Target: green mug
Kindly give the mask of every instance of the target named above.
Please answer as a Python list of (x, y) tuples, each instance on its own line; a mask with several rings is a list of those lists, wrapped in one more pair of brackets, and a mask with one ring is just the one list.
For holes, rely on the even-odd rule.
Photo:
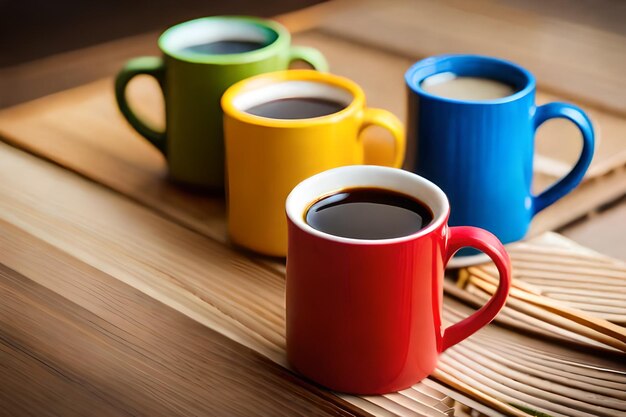
[[(140, 57), (130, 60), (117, 76), (115, 83), (116, 100), (120, 110), (132, 127), (163, 153), (168, 163), (170, 177), (175, 181), (203, 188), (220, 189), (224, 188), (224, 149), (222, 111), (220, 105), (221, 96), (228, 87), (241, 80), (262, 73), (287, 69), (292, 61), (303, 61), (320, 71), (327, 71), (327, 62), (320, 52), (312, 48), (291, 46), (291, 35), (285, 27), (274, 21), (251, 17), (217, 16), (197, 19), (176, 25), (168, 29), (159, 37), (158, 44), (164, 57)], [(137, 117), (126, 100), (126, 88), (131, 79), (140, 74), (150, 75), (157, 80), (163, 92), (166, 112), (166, 126), (164, 131), (159, 131)]]

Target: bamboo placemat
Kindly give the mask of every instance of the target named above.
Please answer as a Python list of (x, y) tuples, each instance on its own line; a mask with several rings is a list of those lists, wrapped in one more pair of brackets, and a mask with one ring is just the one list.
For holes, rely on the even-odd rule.
[[(518, 334), (497, 326), (490, 326), (443, 355), (436, 377), (446, 381), (465, 392), (472, 392), (476, 398), (486, 395), (485, 401), (499, 410), (497, 399), (531, 414), (542, 413), (553, 416), (596, 415), (614, 416), (626, 413), (626, 327), (626, 264), (583, 247), (555, 233), (545, 233), (529, 240), (510, 245), (507, 249), (512, 260), (514, 280), (510, 297), (495, 322), (522, 333)], [(446, 293), (479, 308), (493, 293), (498, 280), (497, 269), (490, 263), (460, 270), (457, 285), (447, 280), (445, 284)], [(449, 303), (445, 316), (449, 318), (454, 311), (466, 308)], [(466, 316), (466, 312), (455, 317)]]
[[(626, 365), (623, 360), (624, 356), (603, 356), (577, 351), (535, 337), (524, 335), (496, 326), (490, 325), (468, 339), (451, 348), (442, 355), (439, 366), (432, 377), (484, 401), (491, 406), (505, 413), (519, 415), (586, 416), (593, 415), (614, 417), (626, 413)], [(466, 306), (447, 297), (444, 303), (444, 318), (450, 321), (456, 321), (468, 315), (471, 310)]]
[[(508, 251), (512, 260), (514, 281), (510, 299), (498, 320), (522, 330), (554, 339), (559, 342), (581, 344), (597, 349), (608, 349), (626, 352), (626, 268), (626, 264), (591, 251), (557, 234), (547, 233), (527, 241), (509, 245)], [(447, 290), (475, 305), (482, 304), (493, 292), (498, 279), (497, 269), (490, 263), (461, 270), (458, 286), (466, 291), (459, 291), (449, 286)]]

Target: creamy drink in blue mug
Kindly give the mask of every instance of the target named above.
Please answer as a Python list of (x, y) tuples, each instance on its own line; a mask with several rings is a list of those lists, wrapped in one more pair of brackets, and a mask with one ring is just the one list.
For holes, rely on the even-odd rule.
[[(503, 60), (479, 55), (444, 55), (427, 58), (415, 64), (404, 74), (409, 93), (407, 151), (406, 168), (436, 183), (448, 196), (451, 207), (450, 225), (472, 225), (492, 231), (503, 243), (515, 242), (525, 236), (533, 216), (566, 195), (580, 183), (591, 161), (594, 148), (594, 134), (591, 122), (582, 110), (570, 104), (555, 102), (540, 106), (535, 105), (535, 79), (529, 71), (513, 63)], [(583, 148), (578, 161), (570, 172), (542, 193), (534, 196), (531, 191), (535, 130), (544, 122), (553, 118), (565, 118), (574, 123), (582, 133)]]

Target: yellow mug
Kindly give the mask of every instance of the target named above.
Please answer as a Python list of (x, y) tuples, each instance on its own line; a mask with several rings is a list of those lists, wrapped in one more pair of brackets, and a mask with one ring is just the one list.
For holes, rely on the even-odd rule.
[[(231, 240), (237, 245), (271, 256), (287, 256), (287, 224), (285, 212), (285, 201), (290, 191), (301, 181), (317, 173), (340, 166), (364, 163), (364, 144), (360, 133), (369, 126), (378, 125), (390, 131), (395, 140), (388, 145), (394, 148), (389, 166), (401, 167), (405, 152), (405, 137), (403, 125), (395, 116), (386, 110), (367, 108), (363, 90), (355, 83), (343, 77), (310, 70), (287, 70), (255, 76), (236, 83), (225, 92), (221, 101), (224, 114), (224, 126), (227, 170), (228, 224)], [(337, 104), (339, 110), (327, 115), (307, 118), (280, 118), (280, 113), (267, 117), (253, 114), (248, 111), (260, 105), (286, 99), (328, 100)]]

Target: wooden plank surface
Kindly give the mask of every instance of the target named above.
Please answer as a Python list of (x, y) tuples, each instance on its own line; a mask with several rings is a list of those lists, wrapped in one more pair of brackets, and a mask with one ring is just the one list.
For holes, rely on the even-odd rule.
[(349, 405), (328, 393), (302, 381), (258, 354), (198, 323), (133, 288), (5, 221), (0, 219), (0, 375), (0, 415), (11, 416), (31, 415), (44, 416), (126, 415), (165, 416), (216, 415), (237, 415), (246, 416), (264, 413), (275, 415), (352, 415)]
[[(159, 214), (77, 175), (2, 144), (0, 152), (0, 220), (58, 250), (71, 255), (76, 261), (90, 266), (201, 324), (283, 366), (287, 366), (284, 349), (284, 263), (277, 270), (258, 259), (230, 248), (222, 243), (170, 221)], [(43, 286), (54, 286), (45, 263), (32, 261), (40, 258), (11, 248), (14, 243), (0, 245), (0, 262)], [(374, 401), (343, 395), (342, 400), (357, 405), (362, 412), (384, 416), (387, 412)], [(434, 404), (414, 403), (428, 411), (429, 416), (443, 416), (442, 407), (450, 408), (448, 397), (440, 393)], [(423, 388), (418, 384), (415, 389), (419, 391)]]
[[(24, 135), (29, 140), (11, 142), (119, 191), (167, 215), (176, 216), (194, 228), (210, 235), (216, 233), (223, 241), (225, 234), (225, 226), (220, 220), (216, 223), (212, 220), (224, 217), (216, 215), (224, 212), (223, 199), (198, 194), (184, 190), (166, 180), (167, 173), (161, 154), (138, 136), (124, 123), (116, 108), (111, 106), (114, 102), (111, 80), (105, 80), (71, 91), (69, 97), (62, 93), (32, 102), (33, 108), (38, 115), (31, 119), (28, 104), (14, 108), (0, 124), (0, 129), (9, 129), (21, 120), (25, 122), (19, 136), (7, 135), (16, 138)], [(150, 80), (144, 79), (143, 88), (134, 88), (135, 99), (142, 103), (156, 103), (156, 106), (144, 106), (144, 112), (151, 114), (154, 120), (163, 109), (159, 106), (158, 93)], [(45, 131), (45, 135), (38, 133)]]
[(560, 231), (561, 234), (575, 241), (602, 252), (604, 254), (621, 260), (626, 262), (626, 240), (624, 237), (624, 226), (619, 226), (626, 223), (626, 197), (623, 197), (617, 204), (609, 206), (603, 210), (594, 212), (591, 215), (572, 224)]
[[(11, 300), (11, 314), (2, 315), (3, 340), (27, 340), (32, 350), (46, 345), (55, 352), (49, 359), (60, 369), (69, 369), (85, 377), (82, 382), (97, 392), (108, 389), (97, 377), (97, 364), (106, 363), (99, 355), (144, 377), (143, 368), (134, 362), (133, 351), (146, 361), (155, 356), (167, 369), (202, 385), (207, 377), (191, 360), (180, 356), (187, 350), (177, 345), (194, 339), (180, 336), (162, 323), (166, 315), (155, 306), (179, 313), (173, 321), (181, 332), (203, 333), (185, 325), (189, 319), (284, 366), (284, 276), (280, 271), (189, 229), (176, 224), (116, 193), (99, 186), (64, 169), (44, 162), (6, 145), (0, 145), (0, 263), (11, 271), (2, 281)], [(508, 331), (489, 327), (444, 355), (435, 378), (458, 389), (473, 388), (465, 393), (503, 412), (521, 416), (510, 404), (540, 410), (568, 412), (578, 407), (607, 414), (626, 406), (612, 387), (626, 387), (623, 365), (609, 356), (601, 358), (559, 347)], [(607, 385), (602, 398), (586, 392), (585, 397), (572, 402), (573, 394), (560, 378), (552, 379), (550, 390), (535, 383), (517, 386), (515, 374), (490, 363), (504, 352), (510, 352), (502, 361), (521, 361), (522, 356), (514, 352), (521, 347), (533, 348), (547, 369), (559, 369), (564, 358), (578, 370), (593, 364), (595, 384)], [(452, 411), (450, 401), (427, 380), (399, 393), (372, 397), (340, 396), (343, 400), (362, 410), (377, 415), (393, 414), (443, 416)], [(457, 321), (471, 311), (445, 296), (445, 317), (448, 322)], [(14, 300), (30, 301), (64, 329), (54, 338), (55, 323), (24, 313), (29, 304), (15, 305)], [(132, 390), (110, 391), (111, 401), (127, 410)], [(76, 356), (67, 353), (86, 344), (85, 350), (92, 355), (77, 364), (64, 362)], [(137, 393), (140, 402), (145, 389), (154, 395), (169, 387), (142, 383)], [(152, 363), (150, 371), (156, 375), (154, 384), (176, 376), (160, 376), (161, 369)], [(154, 300), (136, 314), (134, 303), (144, 303), (144, 297)], [(206, 342), (200, 340), (189, 344), (190, 354)], [(484, 367), (490, 370), (488, 379), (478, 377)], [(212, 368), (223, 369), (209, 359), (202, 359)], [(236, 374), (234, 380), (248, 382), (249, 378)], [(575, 371), (569, 378), (579, 387)], [(92, 334), (90, 325), (103, 327)], [(271, 403), (255, 403), (272, 410)], [(199, 356), (216, 359), (207, 352)], [(185, 405), (189, 399), (176, 397)], [(114, 340), (98, 339), (102, 334)], [(552, 408), (546, 401), (556, 401)], [(99, 381), (87, 384), (93, 377)], [(252, 383), (241, 388), (251, 389)]]

